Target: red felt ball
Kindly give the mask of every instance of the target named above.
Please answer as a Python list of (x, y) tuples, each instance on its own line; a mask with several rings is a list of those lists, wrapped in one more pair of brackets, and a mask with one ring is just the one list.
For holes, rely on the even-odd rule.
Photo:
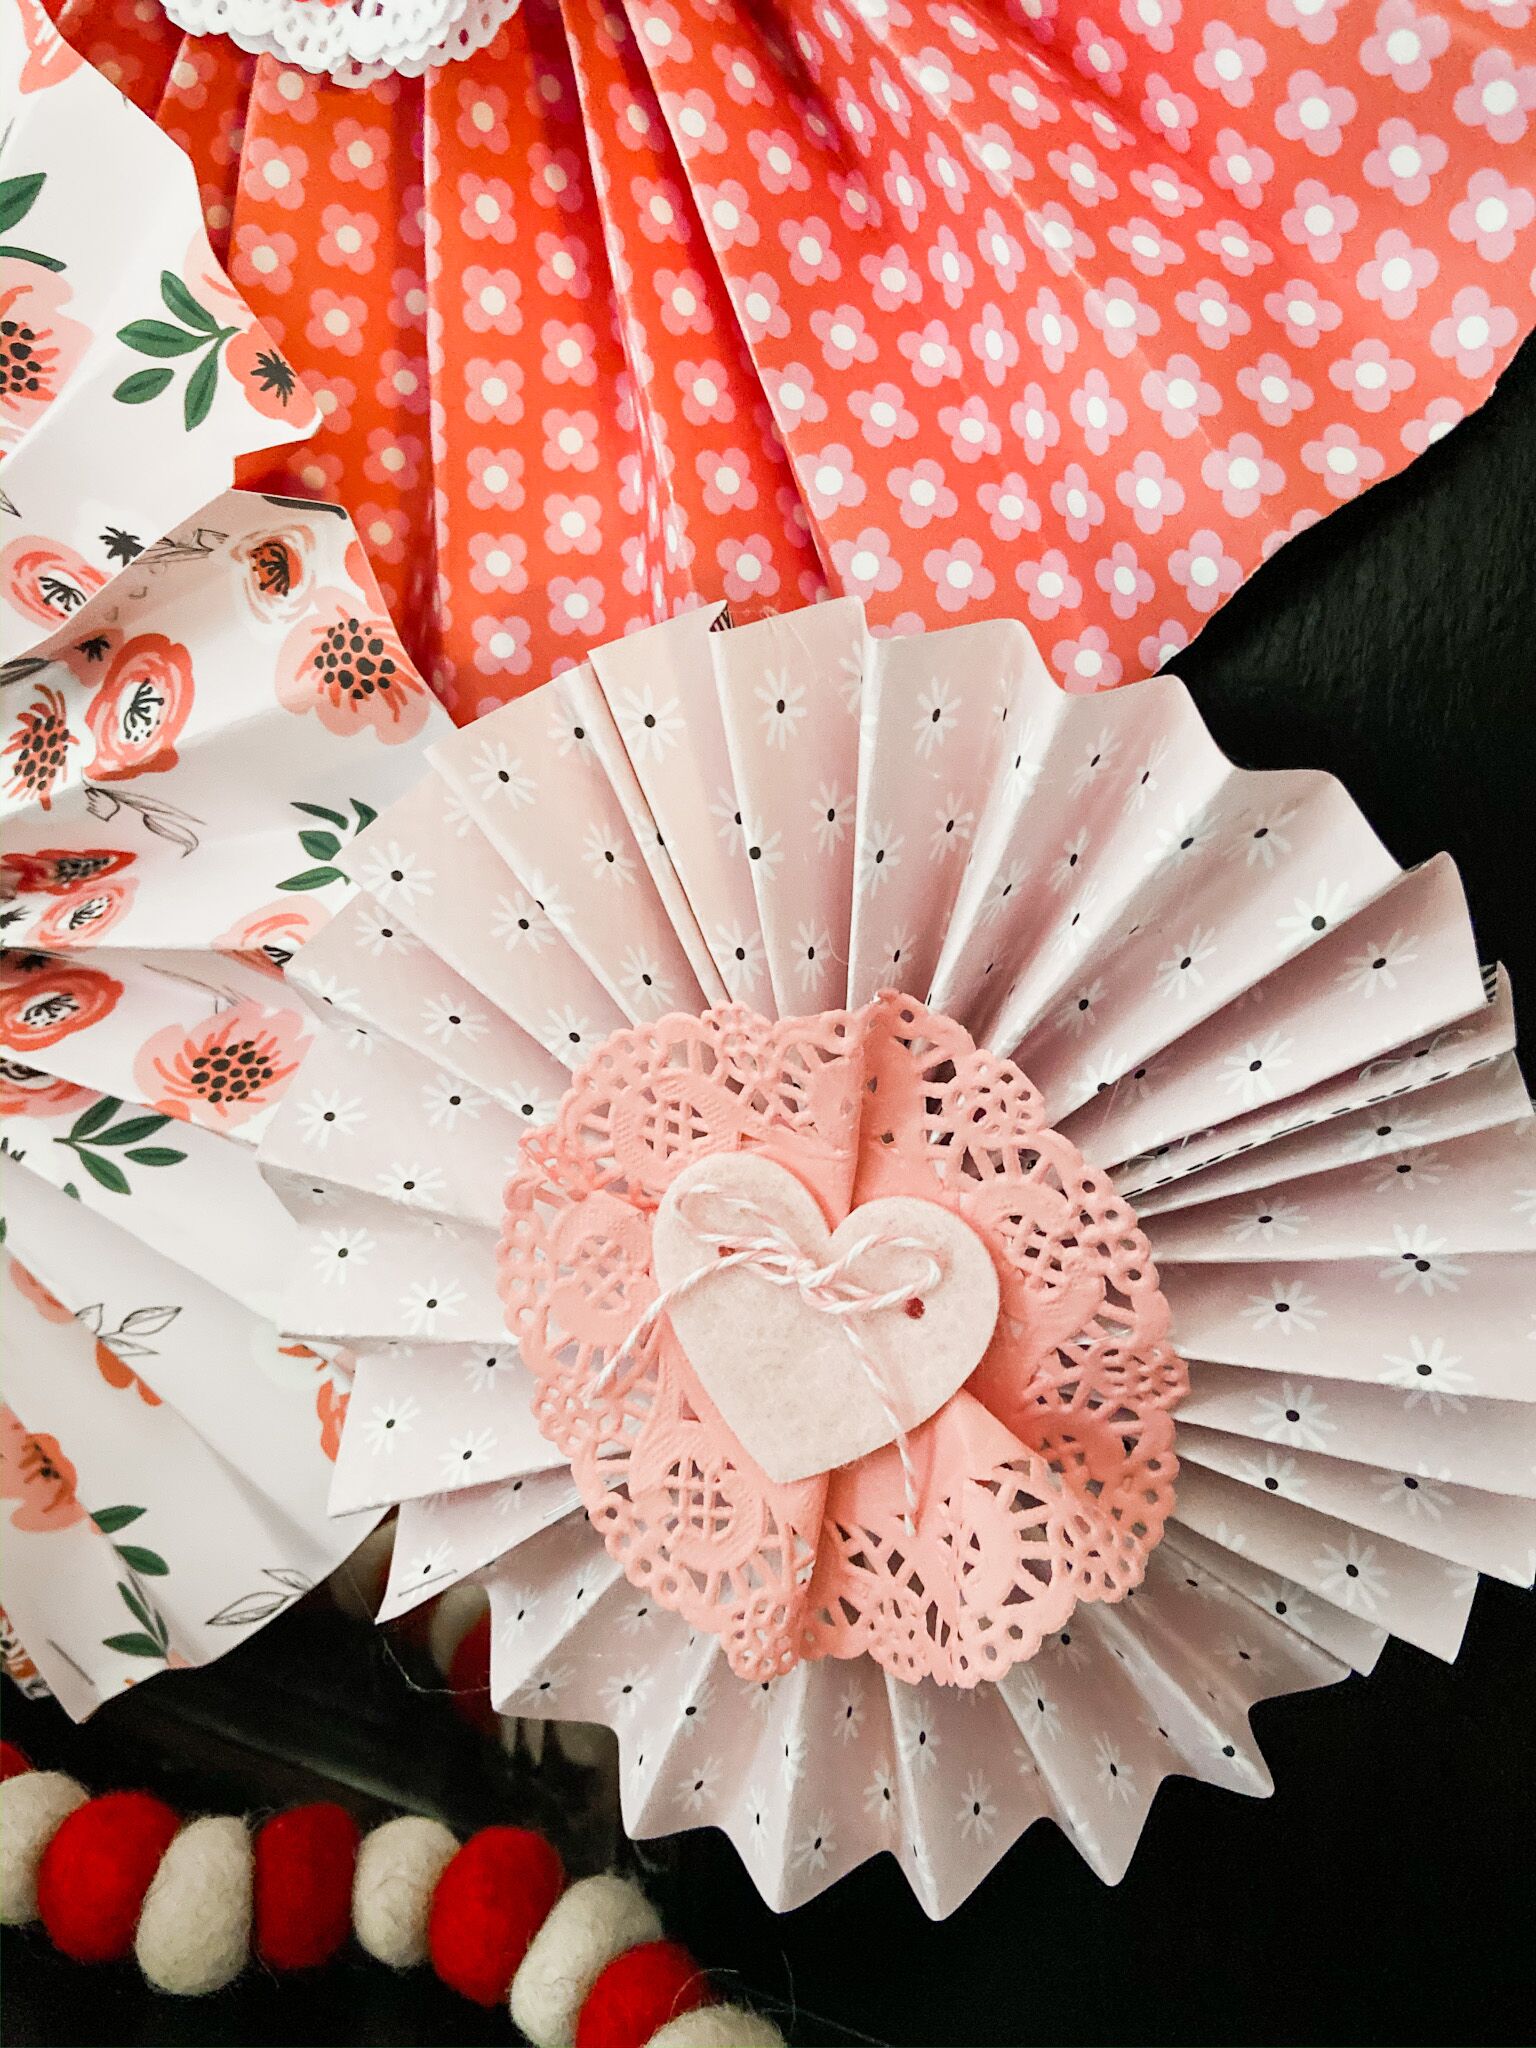
[(31, 1771), (33, 1766), (22, 1750), (8, 1741), (0, 1740), (0, 1782)]
[(575, 2048), (642, 2048), (662, 2026), (680, 2015), (717, 2002), (704, 1971), (684, 1947), (674, 1942), (656, 1941), (633, 1947), (609, 1962), (596, 1979), (582, 2005), (576, 2024)]
[(429, 1911), (428, 1944), (434, 1968), (447, 1985), (482, 2006), (493, 2007), (505, 1999), (516, 1970), (563, 1888), (564, 1874), (559, 1854), (541, 1835), (512, 1827), (493, 1827), (482, 1830), (461, 1846), (439, 1878)]
[(114, 1792), (88, 1801), (65, 1818), (44, 1852), (38, 1871), (37, 1892), (39, 1915), (56, 1947), (78, 1963), (115, 1962), (130, 1953), (143, 1900), (162, 1856), (181, 1826), (179, 1815), (147, 1792)]
[(276, 1971), (293, 1971), (315, 1967), (330, 1960), (346, 1940), (350, 1929), (351, 1892), (359, 1838), (357, 1824), (343, 1808), (332, 1803), (314, 1803), (276, 1815), (259, 1829), (253, 1845), (253, 1900), (254, 1946), (258, 1957)]
[(456, 1711), (474, 1726), (487, 1733), (495, 1733), (499, 1718), (490, 1703), (491, 1616), (488, 1609), (468, 1629), (452, 1653), (446, 1675)]

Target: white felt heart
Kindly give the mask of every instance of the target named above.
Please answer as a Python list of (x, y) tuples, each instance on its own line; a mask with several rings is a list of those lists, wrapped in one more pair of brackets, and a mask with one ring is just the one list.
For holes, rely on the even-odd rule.
[[(763, 1156), (744, 1153), (700, 1159), (681, 1171), (658, 1207), (653, 1236), (653, 1267), (660, 1290), (684, 1289), (670, 1304), (671, 1325), (701, 1383), (744, 1448), (774, 1482), (787, 1483), (847, 1465), (928, 1420), (968, 1378), (991, 1340), (999, 1309), (998, 1279), (989, 1252), (965, 1220), (934, 1203), (913, 1197), (888, 1197), (863, 1205), (829, 1233), (816, 1200), (789, 1170)], [(860, 1315), (853, 1339), (844, 1318), (814, 1303), (800, 1286), (771, 1279), (761, 1263), (725, 1265), (726, 1252), (706, 1238), (723, 1232), (734, 1243), (766, 1234), (751, 1212), (768, 1217), (804, 1272), (827, 1266), (872, 1233), (917, 1241), (922, 1249), (883, 1243), (868, 1248), (847, 1270), (847, 1288), (875, 1296), (914, 1285), (898, 1304)], [(859, 1338), (876, 1366), (886, 1399), (859, 1358)]]

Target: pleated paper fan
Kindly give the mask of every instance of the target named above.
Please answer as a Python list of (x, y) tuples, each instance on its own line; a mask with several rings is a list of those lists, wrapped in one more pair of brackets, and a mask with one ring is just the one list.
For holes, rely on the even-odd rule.
[(1054, 1818), (1106, 1880), (1120, 1876), (1163, 1776), (1268, 1790), (1246, 1715), (1254, 1701), (1370, 1668), (1387, 1634), (1453, 1656), (1480, 1572), (1530, 1579), (1536, 1425), (1527, 1354), (1535, 1150), (1504, 983), (1483, 973), (1450, 861), (1400, 871), (1336, 780), (1234, 768), (1172, 677), (1094, 699), (1060, 693), (1024, 627), (1005, 621), (875, 640), (853, 600), (739, 626), (704, 611), (626, 638), (431, 750), (432, 772), (342, 856), (363, 892), (298, 955), (292, 974), (333, 1016), (262, 1139), (262, 1160), (300, 1232), (284, 1326), (358, 1358), (332, 1497), (338, 1512), (401, 1503), (386, 1616), (470, 1575), (490, 1590), (497, 1708), (614, 1726), (631, 1833), (724, 1826), (771, 1903), (793, 1907), (881, 1849), (895, 1854), (928, 1912), (948, 1913), (1035, 1818)]
[(0, 141), (0, 303), (4, 317), (0, 389), (0, 660), (15, 658), (59, 628), (141, 551), (226, 488), (236, 458), (296, 438), (312, 427), (318, 415), (272, 339), (215, 263), (201, 222), (195, 179), (181, 151), (53, 34), (35, 0), (18, 0), (0, 23), (0, 75), (9, 116)]
[(1482, 400), (1530, 324), (1536, 74), (1524, 45), (1524, 2), (1436, 13), (1411, 0), (1219, 8), (1204, 0), (1123, 0), (1108, 8), (1030, 0), (723, 6), (717, 0), (481, 1), (453, 33), (476, 52), (412, 75), (360, 75), (351, 31), (398, 32), (396, 70), (416, 70), (415, 34), (450, 10), (413, 2), (336, 7), (305, 0), (175, 0), (166, 17), (134, 0), (60, 0), (63, 32), (187, 148), (198, 168), (208, 221), (234, 275), (320, 397), (327, 421), (312, 450), (263, 471), (266, 487), (343, 497), (415, 653), (460, 721), (519, 692), (592, 644), (724, 591), (742, 619), (838, 591), (859, 597), (882, 628), (1026, 614), (1055, 676), (1093, 690), (1155, 669), (1284, 540), (1399, 468)]

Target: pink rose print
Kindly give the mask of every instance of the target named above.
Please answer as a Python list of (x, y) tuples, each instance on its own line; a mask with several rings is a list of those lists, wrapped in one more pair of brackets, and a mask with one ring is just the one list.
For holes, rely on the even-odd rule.
[(134, 1079), (144, 1101), (160, 1113), (220, 1131), (245, 1122), (275, 1101), (299, 1066), (307, 1036), (305, 1021), (295, 1012), (269, 1009), (249, 999), (225, 1008), (203, 1024), (190, 1028), (174, 1024), (151, 1036), (134, 1059)]
[(1430, 249), (1416, 247), (1403, 229), (1389, 229), (1377, 237), (1373, 259), (1360, 267), (1355, 280), (1362, 297), (1380, 304), (1386, 317), (1396, 320), (1407, 319), (1417, 310), (1419, 295), (1439, 275), (1439, 261)]
[(9, 1517), (12, 1528), (29, 1533), (52, 1533), (86, 1521), (86, 1511), (76, 1498), (77, 1471), (65, 1456), (55, 1436), (28, 1432), (8, 1406), (0, 1409), (0, 1499), (17, 1502)]
[(1496, 144), (1512, 144), (1522, 140), (1529, 124), (1529, 115), (1536, 106), (1536, 64), (1518, 65), (1506, 51), (1497, 48), (1482, 50), (1473, 61), (1470, 82), (1459, 89), (1453, 102), (1456, 119), (1469, 127), (1481, 127)]
[(1375, 15), (1375, 32), (1360, 45), (1360, 61), (1364, 71), (1379, 77), (1388, 77), (1404, 93), (1420, 93), (1431, 83), (1434, 61), (1444, 54), (1450, 39), (1449, 24), (1437, 15), (1418, 11), (1412, 0), (1383, 0)]
[(1095, 564), (1095, 582), (1104, 593), (1116, 618), (1124, 620), (1130, 618), (1151, 599), (1155, 586), (1152, 576), (1141, 566), (1136, 551), (1129, 543), (1121, 542)]
[(1102, 627), (1087, 628), (1077, 639), (1064, 639), (1053, 646), (1051, 653), (1052, 664), (1065, 689), (1071, 694), (1086, 694), (1113, 687), (1121, 680), (1123, 664), (1109, 649), (1108, 635)]
[(1082, 586), (1071, 572), (1068, 558), (1062, 551), (1051, 549), (1038, 559), (1021, 562), (1015, 570), (1016, 581), (1025, 593), (1031, 615), (1042, 622), (1052, 621), (1062, 610), (1075, 610), (1081, 604)]
[(383, 744), (398, 744), (414, 737), (426, 722), (429, 700), (425, 685), (408, 660), (391, 624), (356, 591), (337, 588), (316, 590), (309, 614), (291, 631), (279, 653), (275, 680), (278, 702), (295, 715), (315, 714), (328, 731), (343, 737), (370, 730)]
[(43, 954), (12, 954), (0, 956), (0, 1044), (25, 1059), (75, 1033), (90, 1028), (110, 1014), (123, 994), (123, 983), (90, 967), (70, 965)]
[(1213, 449), (1204, 457), (1201, 470), (1202, 481), (1221, 494), (1223, 507), (1229, 516), (1239, 518), (1249, 517), (1260, 508), (1263, 498), (1279, 491), (1286, 480), (1282, 466), (1265, 455), (1261, 441), (1251, 434), (1239, 433), (1234, 435), (1225, 447)]
[(1363, 168), (1367, 182), (1378, 189), (1387, 190), (1403, 205), (1419, 205), (1429, 196), (1433, 179), (1448, 161), (1448, 146), (1436, 135), (1418, 132), (1407, 119), (1393, 118), (1380, 123), (1376, 147), (1366, 155)]
[(63, 313), (72, 295), (67, 279), (42, 265), (0, 254), (0, 449), (14, 445), (32, 422), (54, 403), (83, 355), (90, 338), (87, 328)]
[(1349, 356), (1330, 365), (1329, 378), (1335, 386), (1349, 394), (1360, 409), (1367, 412), (1378, 412), (1386, 408), (1396, 394), (1409, 388), (1415, 380), (1411, 363), (1392, 356), (1385, 342), (1377, 339), (1359, 342)]
[(1453, 360), (1458, 371), (1465, 377), (1485, 377), (1492, 368), (1496, 352), (1514, 339), (1520, 325), (1513, 311), (1494, 304), (1485, 289), (1475, 286), (1466, 286), (1455, 294), (1449, 314), (1435, 323), (1430, 332), (1430, 344), (1436, 355)]
[(1452, 209), (1448, 224), (1457, 240), (1472, 244), (1483, 259), (1493, 262), (1503, 261), (1513, 252), (1518, 234), (1529, 225), (1536, 214), (1536, 200), (1528, 188), (1510, 185), (1497, 169), (1485, 169), (1475, 172), (1468, 181), (1465, 197)]
[(237, 954), (253, 966), (276, 979), (281, 979), (287, 964), (302, 943), (325, 921), (325, 914), (317, 906), (301, 898), (289, 897), (242, 916), (213, 943), (216, 951)]
[(0, 592), (12, 607), (34, 621), (50, 628), (60, 625), (81, 608), (106, 582), (105, 576), (72, 550), (41, 538), (24, 537), (14, 541), (0, 553)]
[(54, 952), (93, 945), (130, 910), (136, 888), (136, 879), (132, 875), (86, 884), (52, 905), (28, 934), (29, 943)]
[(1307, 468), (1320, 476), (1330, 495), (1341, 500), (1353, 498), (1367, 484), (1380, 475), (1386, 464), (1380, 453), (1362, 442), (1357, 431), (1346, 424), (1333, 424), (1326, 429), (1321, 438), (1304, 444), (1301, 458)]
[(57, 1115), (73, 1115), (92, 1099), (92, 1091), (10, 1059), (0, 1059), (0, 1115), (51, 1117)]

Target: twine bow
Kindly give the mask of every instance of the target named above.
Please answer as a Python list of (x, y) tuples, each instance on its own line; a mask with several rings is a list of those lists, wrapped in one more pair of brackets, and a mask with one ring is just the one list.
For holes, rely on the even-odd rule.
[[(837, 1319), (891, 1429), (903, 1469), (907, 1534), (914, 1537), (918, 1488), (907, 1435), (898, 1418), (888, 1384), (863, 1325), (872, 1317), (917, 1299), (944, 1279), (945, 1261), (932, 1244), (888, 1229), (869, 1231), (854, 1240), (833, 1259), (821, 1264), (803, 1249), (791, 1229), (753, 1199), (701, 1180), (678, 1197), (678, 1213), (692, 1235), (717, 1256), (663, 1291), (646, 1308), (593, 1382), (592, 1393), (602, 1392), (677, 1301), (717, 1275), (747, 1266), (772, 1285), (794, 1289), (808, 1309)], [(877, 1290), (856, 1279), (854, 1269), (875, 1249), (913, 1253), (920, 1263), (897, 1283)], [(703, 1205), (712, 1204), (714, 1217), (735, 1227), (712, 1227), (703, 1219)]]

